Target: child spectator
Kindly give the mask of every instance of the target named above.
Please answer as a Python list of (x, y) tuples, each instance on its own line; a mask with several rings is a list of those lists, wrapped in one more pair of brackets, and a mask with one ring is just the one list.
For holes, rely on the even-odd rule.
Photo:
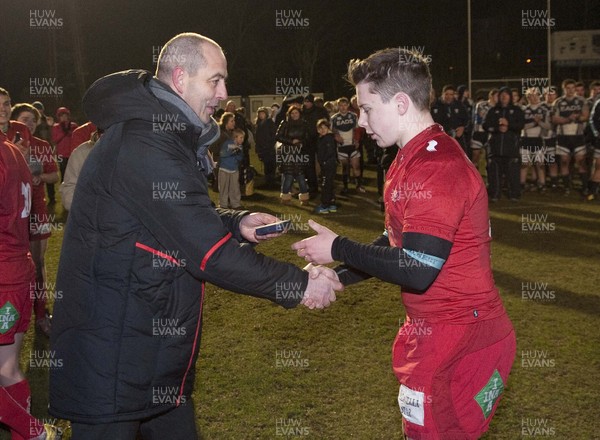
[(317, 146), (317, 157), (321, 170), (321, 205), (316, 208), (315, 212), (319, 214), (325, 214), (338, 211), (334, 203), (335, 199), (334, 192), (334, 182), (337, 165), (337, 144), (334, 136), (331, 130), (331, 123), (326, 119), (320, 119), (317, 123), (317, 131), (319, 135)]
[(219, 203), (221, 208), (226, 208), (241, 209), (241, 196), (239, 180), (239, 167), (243, 159), (243, 145), (245, 133), (242, 129), (237, 128), (233, 130), (233, 138), (228, 141), (223, 142), (220, 150), (219, 163), (219, 175), (218, 179), (219, 193)]

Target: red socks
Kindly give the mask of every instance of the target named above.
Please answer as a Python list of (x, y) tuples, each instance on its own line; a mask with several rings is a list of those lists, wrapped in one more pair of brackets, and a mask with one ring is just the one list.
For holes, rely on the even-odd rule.
[(12, 440), (21, 440), (30, 439), (40, 435), (44, 431), (43, 424), (34, 417), (30, 415), (30, 401), (31, 395), (29, 386), (27, 380), (23, 380), (8, 387), (0, 387), (0, 421), (8, 426), (11, 430)]

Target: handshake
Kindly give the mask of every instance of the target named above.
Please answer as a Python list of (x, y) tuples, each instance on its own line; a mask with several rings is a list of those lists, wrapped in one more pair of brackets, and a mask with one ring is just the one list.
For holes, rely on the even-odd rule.
[(309, 272), (309, 278), (306, 290), (301, 303), (310, 309), (316, 308), (321, 309), (329, 306), (336, 298), (335, 291), (339, 291), (343, 290), (344, 286), (339, 280), (337, 274), (334, 270), (324, 266), (313, 266), (311, 262), (303, 269)]

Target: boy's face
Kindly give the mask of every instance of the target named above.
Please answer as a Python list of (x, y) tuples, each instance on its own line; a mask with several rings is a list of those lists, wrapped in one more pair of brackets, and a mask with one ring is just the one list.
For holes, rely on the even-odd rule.
[(386, 104), (382, 101), (381, 96), (377, 93), (372, 93), (369, 89), (369, 83), (361, 82), (356, 87), (358, 102), (361, 110), (358, 124), (366, 129), (368, 135), (375, 140), (378, 146), (384, 148), (398, 143), (402, 132), (402, 124), (399, 117), (398, 106), (392, 97)]
[(240, 134), (236, 135), (235, 134), (234, 141), (237, 145), (241, 145), (243, 144), (244, 136)]
[(320, 136), (323, 136), (327, 134), (328, 133), (328, 129), (327, 126), (323, 125), (320, 125), (317, 129), (318, 132)]
[(344, 114), (348, 112), (348, 109), (349, 105), (347, 102), (343, 101), (338, 103), (338, 109), (340, 113)]

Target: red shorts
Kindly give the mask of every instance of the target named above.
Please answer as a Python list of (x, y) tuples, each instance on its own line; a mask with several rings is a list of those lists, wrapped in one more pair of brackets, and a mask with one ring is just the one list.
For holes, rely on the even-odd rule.
[(397, 335), (393, 349), (393, 369), (401, 385), (398, 399), (403, 418), (405, 435), (414, 440), (467, 440), (480, 438), (487, 430), (506, 384), (516, 353), (516, 340), (514, 330), (508, 317), (504, 315), (498, 318), (468, 325), (454, 325), (443, 323), (433, 323), (409, 318)]
[(0, 292), (0, 345), (14, 343), (14, 335), (17, 333), (25, 333), (28, 329), (31, 318), (33, 301), (32, 284), (27, 284), (20, 288), (16, 288), (9, 291)]

